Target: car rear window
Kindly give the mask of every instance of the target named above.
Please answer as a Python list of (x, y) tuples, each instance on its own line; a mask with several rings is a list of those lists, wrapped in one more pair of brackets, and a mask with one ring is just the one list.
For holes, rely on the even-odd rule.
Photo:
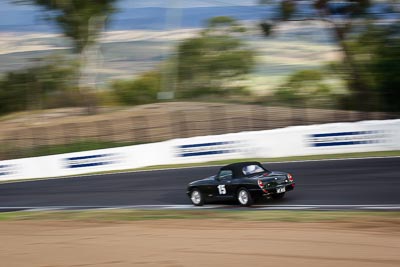
[(257, 165), (248, 165), (244, 167), (243, 168), (242, 170), (244, 175), (249, 175), (259, 173), (261, 173), (265, 171), (261, 166)]

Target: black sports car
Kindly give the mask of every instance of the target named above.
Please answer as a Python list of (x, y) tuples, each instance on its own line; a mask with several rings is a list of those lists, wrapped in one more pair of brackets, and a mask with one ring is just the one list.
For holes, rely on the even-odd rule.
[(274, 199), (280, 199), (284, 196), (286, 192), (294, 189), (295, 185), (293, 176), (289, 173), (266, 170), (259, 162), (239, 162), (222, 167), (218, 174), (207, 178), (189, 183), (187, 189), (187, 193), (193, 204), (197, 206), (203, 205), (206, 201), (223, 200), (232, 200), (237, 199), (242, 206), (249, 206), (262, 197), (270, 197)]

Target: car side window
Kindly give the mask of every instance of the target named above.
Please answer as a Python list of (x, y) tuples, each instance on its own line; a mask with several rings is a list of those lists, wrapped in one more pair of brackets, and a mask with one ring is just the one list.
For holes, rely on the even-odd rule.
[(221, 170), (218, 176), (219, 181), (220, 180), (227, 180), (232, 179), (233, 175), (233, 172), (230, 170)]

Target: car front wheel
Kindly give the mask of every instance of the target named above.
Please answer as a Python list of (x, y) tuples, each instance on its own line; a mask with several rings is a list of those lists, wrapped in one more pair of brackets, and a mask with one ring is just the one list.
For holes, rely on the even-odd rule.
[(239, 200), (240, 205), (245, 206), (249, 206), (253, 204), (253, 199), (249, 192), (246, 188), (241, 188), (238, 192), (237, 196), (238, 202)]
[(204, 199), (201, 192), (197, 189), (193, 189), (191, 192), (190, 196), (191, 202), (192, 200), (193, 205), (198, 206), (202, 206), (204, 203)]

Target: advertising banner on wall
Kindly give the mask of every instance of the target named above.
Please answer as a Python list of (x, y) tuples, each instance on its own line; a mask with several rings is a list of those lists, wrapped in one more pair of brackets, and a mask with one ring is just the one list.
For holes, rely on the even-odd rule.
[(384, 121), (367, 121), (352, 123), (339, 123), (304, 126), (297, 126), (270, 130), (197, 137), (171, 140), (163, 142), (123, 147), (31, 158), (4, 161), (0, 161), (0, 181), (37, 178), (66, 176), (117, 170), (126, 170), (150, 166), (206, 162), (230, 159), (265, 158), (299, 156), (322, 154), (331, 154), (380, 151), (400, 150), (400, 120), (386, 120)]

